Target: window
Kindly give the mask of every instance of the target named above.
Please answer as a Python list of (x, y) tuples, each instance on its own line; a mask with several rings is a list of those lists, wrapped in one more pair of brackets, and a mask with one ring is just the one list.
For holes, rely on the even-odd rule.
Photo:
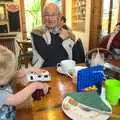
[(30, 37), (30, 33), (32, 30), (33, 29), (38, 27), (42, 25), (42, 21), (41, 8), (41, 1), (43, 0), (24, 0), (24, 4), (25, 16), (26, 27), (27, 35), (28, 39)]
[(117, 7), (118, 1), (116, 0), (103, 0), (103, 6), (102, 21), (102, 27), (101, 34), (102, 36), (106, 35), (110, 33), (114, 30), (115, 25), (117, 21), (117, 16), (116, 16), (118, 12)]

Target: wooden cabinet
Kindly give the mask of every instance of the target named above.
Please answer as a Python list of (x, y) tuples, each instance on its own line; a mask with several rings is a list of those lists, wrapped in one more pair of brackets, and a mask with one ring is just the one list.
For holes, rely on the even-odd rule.
[(85, 32), (85, 24), (86, 10), (86, 0), (72, 0), (72, 29), (76, 31)]
[(12, 3), (13, 4), (9, 3), (2, 3), (4, 4), (0, 4), (0, 33), (4, 33), (15, 32), (20, 32), (20, 22), (19, 11), (18, 6)]

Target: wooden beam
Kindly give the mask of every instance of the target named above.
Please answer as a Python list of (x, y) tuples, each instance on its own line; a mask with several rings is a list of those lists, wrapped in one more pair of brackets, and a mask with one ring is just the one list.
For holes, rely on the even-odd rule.
[(111, 27), (112, 17), (112, 12), (113, 4), (113, 0), (110, 0), (109, 15), (108, 24), (108, 33), (109, 35), (111, 31)]
[(89, 36), (90, 40), (88, 41), (90, 41), (89, 44), (89, 49), (92, 49), (97, 47), (99, 43), (99, 40), (101, 28), (101, 23), (102, 9), (102, 4), (103, 4), (102, 0), (91, 0), (91, 17), (90, 21), (91, 19), (90, 24), (90, 35), (89, 33), (90, 38)]
[(20, 9), (20, 19), (21, 31), (23, 39), (26, 39), (27, 38), (26, 31), (26, 26), (25, 17), (24, 4), (24, 0), (18, 0), (19, 5)]

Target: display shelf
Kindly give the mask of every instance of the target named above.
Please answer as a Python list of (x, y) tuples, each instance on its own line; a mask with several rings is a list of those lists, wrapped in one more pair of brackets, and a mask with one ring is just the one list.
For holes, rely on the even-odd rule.
[(72, 0), (72, 29), (76, 31), (85, 32), (85, 24), (86, 10), (86, 0)]

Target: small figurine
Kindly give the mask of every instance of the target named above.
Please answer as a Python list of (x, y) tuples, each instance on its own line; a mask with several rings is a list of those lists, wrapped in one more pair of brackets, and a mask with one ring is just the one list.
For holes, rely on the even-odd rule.
[(34, 101), (39, 100), (41, 100), (41, 97), (43, 97), (48, 94), (50, 93), (51, 87), (48, 87), (48, 89), (44, 88), (46, 89), (37, 89), (32, 95)]

